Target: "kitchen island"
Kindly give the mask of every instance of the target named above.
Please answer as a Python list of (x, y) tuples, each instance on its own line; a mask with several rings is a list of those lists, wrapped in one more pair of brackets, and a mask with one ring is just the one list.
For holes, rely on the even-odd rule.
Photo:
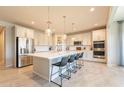
[[(33, 73), (34, 73), (43, 78), (44, 79), (48, 80), (50, 82), (51, 67), (52, 64), (55, 63), (60, 62), (62, 57), (67, 56), (74, 54), (80, 53), (84, 51), (64, 51), (60, 52), (54, 51), (52, 51), (50, 52), (34, 53), (28, 55), (33, 57)], [(55, 67), (54, 66), (53, 73), (58, 71), (58, 69), (59, 68)], [(52, 76), (52, 79), (54, 79), (58, 77), (58, 74), (56, 74)], [(64, 69), (63, 72), (65, 71)]]

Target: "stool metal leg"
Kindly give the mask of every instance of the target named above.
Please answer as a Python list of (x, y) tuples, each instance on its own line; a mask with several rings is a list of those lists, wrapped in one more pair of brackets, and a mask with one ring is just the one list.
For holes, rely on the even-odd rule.
[(84, 66), (84, 60), (82, 60), (82, 66)]
[(51, 72), (50, 75), (51, 73), (50, 77), (50, 81), (52, 81), (52, 76), (53, 66), (53, 64), (51, 68)]
[[(68, 74), (69, 77), (68, 80), (71, 78), (71, 74), (69, 73), (71, 73), (69, 69), (69, 67), (70, 66), (66, 65), (66, 70)], [(69, 62), (69, 64), (70, 64), (70, 63)]]
[[(69, 66), (71, 66), (70, 71), (72, 73), (76, 73), (77, 71), (76, 72), (76, 67), (74, 63), (74, 62)], [(70, 64), (70, 63), (69, 62), (69, 64)]]
[[(50, 78), (50, 81), (54, 83), (55, 84), (56, 84), (61, 87), (62, 87), (63, 83), (62, 81), (64, 77), (65, 78), (69, 80), (70, 76), (64, 75), (62, 73), (62, 67), (59, 67), (59, 72), (60, 80), (60, 84), (57, 83), (52, 80), (52, 77), (53, 73), (52, 75), (53, 71), (53, 65), (52, 65)], [(68, 68), (67, 67), (67, 69), (68, 69)]]
[(79, 65), (78, 62), (79, 61), (78, 59), (76, 63), (76, 68), (81, 69), (80, 63)]
[(80, 65), (81, 67), (84, 66), (84, 62), (83, 59), (80, 59), (80, 63), (81, 61)]
[(74, 73), (76, 73), (77, 72), (75, 64), (75, 62), (73, 62)]
[(63, 68), (59, 67), (60, 74), (60, 78), (61, 82), (60, 87), (62, 87), (62, 79), (63, 81), (62, 73), (62, 69)]
[(61, 79), (61, 84), (59, 84), (53, 81), (52, 78), (53, 66), (54, 65), (52, 65), (50, 78), (50, 82), (51, 82), (61, 87), (62, 87), (62, 80), (61, 73), (60, 69), (61, 70), (59, 66), (59, 75)]

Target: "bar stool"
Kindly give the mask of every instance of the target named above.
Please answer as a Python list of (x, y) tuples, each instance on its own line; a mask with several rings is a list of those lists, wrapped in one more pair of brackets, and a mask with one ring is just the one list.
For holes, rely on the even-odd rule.
[(77, 72), (74, 64), (76, 55), (71, 55), (68, 61), (69, 66), (70, 76), (71, 78), (71, 73), (76, 73)]
[[(60, 62), (53, 64), (52, 65), (51, 72), (50, 81), (54, 83), (55, 84), (56, 84), (61, 87), (62, 87), (63, 83), (62, 81), (64, 77), (65, 78), (69, 80), (70, 78), (70, 74), (69, 76), (70, 72), (68, 70), (68, 65), (67, 65), (69, 57), (67, 55), (66, 57), (62, 57), (61, 62)], [(53, 74), (53, 68), (54, 66), (59, 67), (59, 76), (61, 81), (60, 84), (59, 84), (52, 80), (52, 76), (56, 74), (57, 72)], [(66, 70), (68, 74), (69, 75), (66, 75), (62, 74), (62, 70), (64, 66), (65, 67), (66, 65)]]
[(77, 53), (75, 57), (76, 63), (76, 68), (80, 68), (79, 69), (81, 68), (79, 64), (78, 63), (79, 58), (80, 54), (81, 53)]
[[(78, 65), (81, 67), (84, 66), (83, 56), (84, 52), (82, 52), (81, 54), (80, 52), (79, 61), (82, 62)], [(82, 63), (83, 63), (83, 64), (82, 65)]]

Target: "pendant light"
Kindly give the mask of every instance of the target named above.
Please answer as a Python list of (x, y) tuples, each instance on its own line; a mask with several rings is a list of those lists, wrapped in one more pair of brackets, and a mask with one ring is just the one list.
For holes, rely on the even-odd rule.
[[(74, 27), (75, 23), (72, 23), (72, 33), (74, 31)], [(74, 39), (76, 38), (72, 37), (72, 41), (76, 40)]]
[(65, 22), (66, 16), (63, 16), (64, 22), (64, 30), (63, 34), (64, 36), (64, 40), (66, 40), (67, 36), (65, 33), (66, 32), (66, 28), (65, 24), (66, 26)]
[(49, 37), (52, 33), (51, 29), (50, 28), (51, 21), (50, 20), (50, 7), (48, 5), (48, 16), (47, 27), (46, 32)]

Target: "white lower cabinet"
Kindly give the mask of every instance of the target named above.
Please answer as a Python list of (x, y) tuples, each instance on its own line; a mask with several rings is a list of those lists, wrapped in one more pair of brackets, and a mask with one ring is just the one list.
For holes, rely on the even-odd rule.
[(89, 61), (93, 59), (93, 51), (85, 51), (84, 54), (83, 59), (85, 60), (89, 60)]

